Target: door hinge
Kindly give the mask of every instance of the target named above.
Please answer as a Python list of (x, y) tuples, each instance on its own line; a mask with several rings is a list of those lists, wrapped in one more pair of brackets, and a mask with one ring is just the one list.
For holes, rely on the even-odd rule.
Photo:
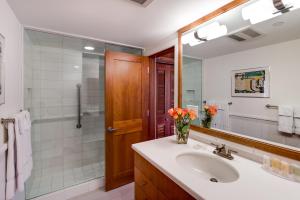
[(147, 117), (151, 116), (150, 115), (150, 111), (148, 109), (147, 111)]
[(150, 68), (148, 66), (147, 69), (148, 75), (150, 72)]

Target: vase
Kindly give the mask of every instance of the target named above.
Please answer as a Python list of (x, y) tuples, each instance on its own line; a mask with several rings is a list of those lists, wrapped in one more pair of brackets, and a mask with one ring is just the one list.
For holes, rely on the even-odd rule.
[(179, 131), (176, 127), (176, 133), (177, 143), (180, 144), (187, 144), (189, 135), (190, 128), (188, 124), (187, 127), (180, 130)]
[(205, 128), (209, 128), (210, 129), (211, 128), (212, 118), (206, 118), (202, 120), (202, 126)]

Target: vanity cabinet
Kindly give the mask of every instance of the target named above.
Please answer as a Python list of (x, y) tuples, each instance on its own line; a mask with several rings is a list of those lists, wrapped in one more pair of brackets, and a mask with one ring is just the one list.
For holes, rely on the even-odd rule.
[(138, 200), (184, 200), (195, 199), (189, 194), (185, 191), (169, 178), (161, 172), (150, 163), (137, 153), (135, 153), (135, 166), (134, 170), (135, 188), (135, 199)]

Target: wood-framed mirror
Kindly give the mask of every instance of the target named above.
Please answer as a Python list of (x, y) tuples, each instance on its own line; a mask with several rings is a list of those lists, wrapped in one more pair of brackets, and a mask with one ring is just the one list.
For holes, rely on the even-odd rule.
[[(300, 97), (299, 93), (300, 57), (300, 3), (296, 0), (283, 0), (279, 1), (267, 0), (235, 0), (188, 25), (178, 30), (178, 106), (184, 108), (188, 107), (195, 109), (199, 116), (191, 126), (192, 130), (282, 156), (300, 161)], [(212, 128), (204, 128), (201, 121), (205, 118), (203, 112), (204, 105), (213, 105), (218, 106), (218, 112), (212, 121)]]

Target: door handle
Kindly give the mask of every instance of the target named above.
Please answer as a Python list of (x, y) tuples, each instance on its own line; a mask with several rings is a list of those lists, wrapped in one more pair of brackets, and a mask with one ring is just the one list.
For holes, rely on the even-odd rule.
[(110, 127), (108, 127), (107, 130), (109, 132), (113, 132), (117, 130), (117, 129)]

